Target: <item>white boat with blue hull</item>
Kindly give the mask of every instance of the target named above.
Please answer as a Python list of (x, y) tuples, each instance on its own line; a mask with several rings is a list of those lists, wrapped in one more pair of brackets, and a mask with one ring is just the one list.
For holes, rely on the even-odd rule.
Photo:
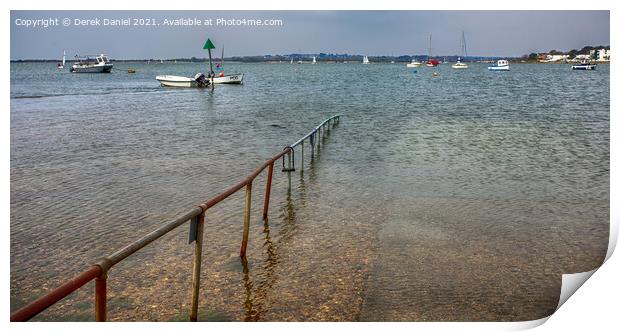
[(103, 54), (95, 56), (94, 60), (89, 57), (82, 59), (76, 56), (77, 60), (71, 67), (70, 71), (74, 73), (109, 73), (112, 71), (113, 65), (107, 56)]
[(573, 65), (571, 66), (572, 70), (595, 70), (596, 68), (596, 64), (593, 64), (587, 61), (583, 61), (578, 65)]
[(488, 69), (492, 71), (509, 71), (510, 69), (510, 65), (508, 61), (506, 60), (498, 60), (496, 65), (489, 66)]

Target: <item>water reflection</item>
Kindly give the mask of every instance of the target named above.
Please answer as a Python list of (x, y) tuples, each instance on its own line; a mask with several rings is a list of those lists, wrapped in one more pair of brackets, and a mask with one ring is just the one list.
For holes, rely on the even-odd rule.
[[(305, 207), (306, 203), (308, 186), (303, 170), (307, 168), (307, 177), (311, 184), (317, 181), (317, 170), (320, 153), (320, 149), (316, 149), (315, 153), (310, 153), (310, 162), (306, 165), (299, 164), (299, 173), (297, 186), (294, 188), (290, 185), (294, 172), (287, 172), (289, 184), (286, 191), (285, 203), (281, 208), (280, 219), (282, 223), (278, 229), (275, 242), (272, 238), (269, 218), (263, 219), (263, 246), (266, 256), (262, 264), (256, 266), (255, 271), (251, 271), (249, 262), (245, 257), (240, 259), (243, 269), (243, 281), (245, 292), (244, 308), (245, 312), (244, 321), (259, 321), (264, 313), (270, 308), (266, 307), (265, 302), (273, 285), (279, 276), (276, 272), (279, 261), (278, 246), (286, 243), (294, 236), (297, 225), (297, 211)], [(321, 141), (326, 142), (327, 136), (322, 136)]]
[(245, 312), (245, 321), (259, 321), (262, 315), (267, 309), (264, 304), (268, 292), (276, 279), (275, 273), (275, 269), (278, 263), (278, 257), (276, 248), (270, 236), (269, 220), (265, 218), (263, 228), (264, 237), (263, 244), (267, 256), (264, 262), (264, 266), (260, 268), (262, 272), (260, 276), (260, 280), (256, 285), (251, 281), (249, 265), (246, 257), (240, 259), (243, 267), (243, 279), (245, 291), (245, 300), (244, 304)]

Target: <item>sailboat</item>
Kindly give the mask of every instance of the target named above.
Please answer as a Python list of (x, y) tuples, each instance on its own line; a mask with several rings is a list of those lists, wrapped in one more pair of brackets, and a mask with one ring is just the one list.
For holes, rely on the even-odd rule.
[(229, 75), (224, 75), (224, 45), (222, 45), (222, 49), (221, 62), (218, 67), (220, 71), (219, 75), (218, 76), (213, 78), (213, 83), (218, 84), (242, 84), (243, 82), (243, 78), (244, 74), (242, 73), (233, 74)]
[(367, 56), (364, 56), (363, 58), (363, 62), (361, 63), (365, 64), (369, 64), (370, 62)]
[(439, 61), (431, 57), (432, 51), (432, 34), (430, 34), (429, 39), (429, 48), (428, 59), (426, 63), (426, 66), (429, 67), (435, 67), (439, 65)]
[(314, 55), (312, 59), (312, 64), (316, 64), (317, 62), (316, 63), (316, 58)]
[[(467, 54), (464, 31), (462, 32), (461, 45), (461, 55), (463, 58), (468, 55)], [(468, 65), (465, 63), (461, 62), (461, 57), (458, 57), (457, 62), (451, 66), (454, 69), (468, 69)]]
[(59, 69), (63, 69), (65, 65), (66, 58), (66, 54), (64, 50), (63, 51), (62, 63), (57, 64), (57, 68)]
[(418, 61), (414, 58), (413, 58), (410, 63), (408, 63), (405, 65), (409, 68), (417, 68), (421, 66), (422, 64), (422, 63)]

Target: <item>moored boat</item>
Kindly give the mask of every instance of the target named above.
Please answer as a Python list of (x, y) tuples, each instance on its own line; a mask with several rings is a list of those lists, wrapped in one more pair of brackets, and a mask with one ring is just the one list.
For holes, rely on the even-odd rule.
[(109, 73), (112, 71), (113, 65), (107, 56), (102, 54), (95, 56), (94, 60), (87, 56), (86, 58), (82, 59), (76, 56), (77, 60), (72, 66), (70, 71), (76, 73)]
[(65, 65), (66, 59), (66, 53), (63, 49), (63, 52), (62, 63), (57, 64), (57, 69), (63, 69)]
[(508, 71), (510, 70), (510, 66), (508, 61), (503, 59), (497, 61), (496, 65), (489, 66), (488, 69), (492, 71)]
[(457, 60), (457, 62), (451, 66), (454, 69), (467, 69), (469, 68), (467, 64), (462, 62), (460, 56)]
[(596, 68), (596, 64), (593, 64), (586, 60), (584, 60), (578, 65), (573, 65), (571, 66), (572, 70), (595, 70)]
[(194, 78), (180, 76), (170, 75), (160, 75), (155, 78), (160, 82), (161, 86), (170, 87), (193, 88), (207, 88), (210, 84), (210, 82), (203, 73), (197, 73)]
[[(467, 64), (463, 62), (461, 62), (461, 57), (458, 57), (456, 63), (451, 66), (454, 69), (467, 69), (469, 68)], [(462, 58), (467, 56), (467, 52), (464, 32), (462, 32), (461, 45), (461, 54)]]
[(413, 58), (411, 62), (406, 64), (407, 67), (410, 68), (417, 68), (421, 66), (422, 64), (422, 63), (418, 61), (414, 58)]
[(212, 79), (213, 83), (218, 84), (243, 84), (243, 82), (244, 74), (240, 73), (238, 74), (232, 74), (216, 77)]
[(435, 67), (439, 65), (439, 61), (435, 59), (431, 58), (429, 58), (426, 63), (426, 66), (429, 67)]
[(216, 84), (242, 84), (243, 80), (244, 74), (240, 73), (231, 74), (227, 75), (224, 74), (224, 45), (222, 45), (222, 51), (220, 61), (216, 66), (218, 73), (214, 75), (214, 78), (210, 81)]
[(439, 61), (435, 59), (433, 59), (431, 55), (432, 53), (432, 33), (429, 37), (429, 47), (428, 58), (426, 62), (426, 66), (429, 67), (435, 67), (439, 65)]

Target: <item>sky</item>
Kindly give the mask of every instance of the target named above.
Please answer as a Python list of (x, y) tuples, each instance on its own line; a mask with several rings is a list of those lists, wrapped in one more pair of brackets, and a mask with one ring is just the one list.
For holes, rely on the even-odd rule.
[[(430, 35), (432, 34), (432, 54), (437, 55), (460, 55), (461, 33), (465, 33), (468, 56), (516, 56), (555, 49), (565, 51), (589, 45), (610, 45), (610, 11), (11, 11), (10, 44), (11, 59), (59, 59), (65, 49), (70, 60), (74, 55), (105, 53), (116, 59), (162, 59), (205, 57), (207, 52), (201, 48), (208, 37), (215, 43), (217, 56), (224, 44), (226, 57), (233, 56), (302, 53), (342, 53), (370, 55), (408, 55), (428, 53)], [(276, 26), (222, 25), (219, 18), (245, 20), (268, 19), (281, 20), (283, 24)], [(180, 18), (201, 20), (202, 26), (164, 26), (164, 19), (174, 20)], [(129, 19), (130, 26), (104, 26), (104, 19)], [(76, 25), (76, 19), (99, 19), (99, 26)], [(48, 19), (51, 24), (58, 22), (58, 26), (42, 26), (40, 21), (36, 27), (24, 25), (39, 19)], [(159, 25), (153, 26), (138, 25), (151, 22)], [(212, 25), (204, 25), (209, 18)]]

